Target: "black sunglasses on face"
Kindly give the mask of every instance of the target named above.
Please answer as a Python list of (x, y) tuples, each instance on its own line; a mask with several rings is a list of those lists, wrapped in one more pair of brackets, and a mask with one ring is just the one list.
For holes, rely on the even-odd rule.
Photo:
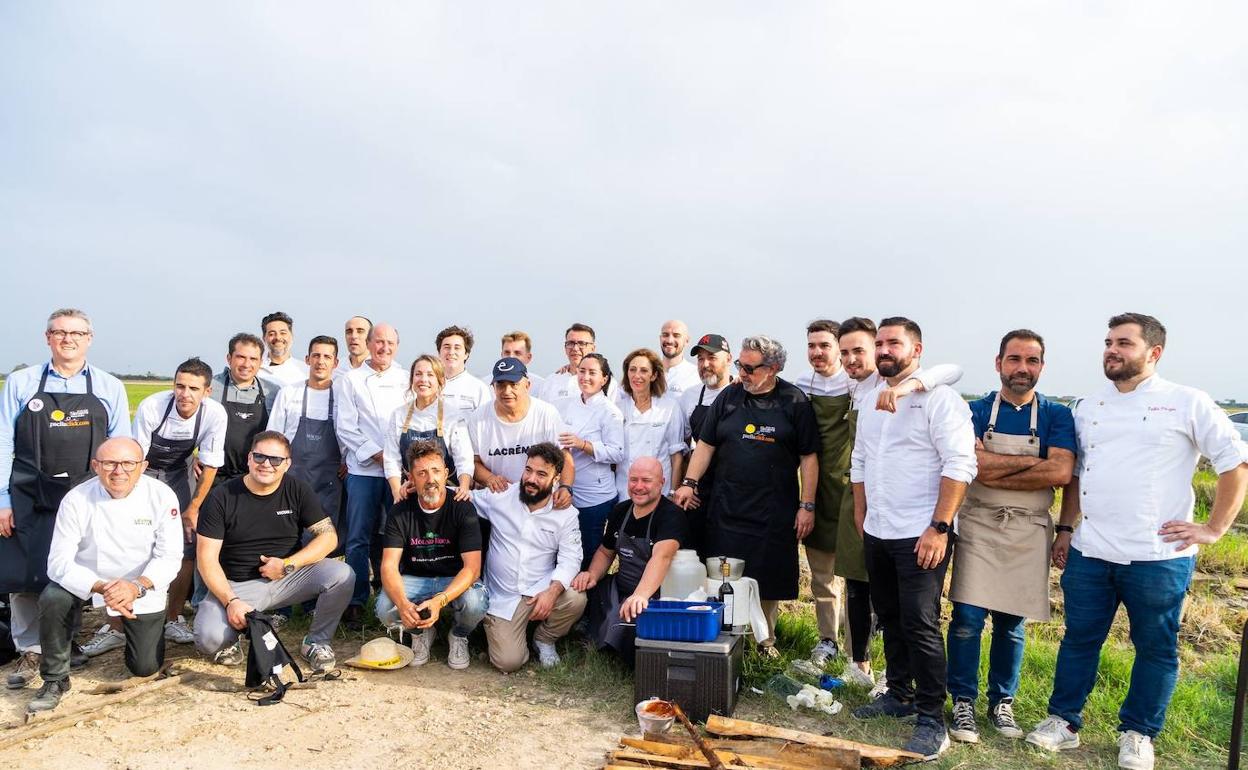
[(737, 369), (748, 375), (754, 374), (756, 370), (766, 367), (766, 364), (751, 365), (745, 364), (739, 360), (734, 362), (734, 364)]
[(270, 466), (276, 469), (290, 458), (265, 454), (253, 451), (251, 454), (252, 460), (258, 465), (262, 465), (267, 462)]

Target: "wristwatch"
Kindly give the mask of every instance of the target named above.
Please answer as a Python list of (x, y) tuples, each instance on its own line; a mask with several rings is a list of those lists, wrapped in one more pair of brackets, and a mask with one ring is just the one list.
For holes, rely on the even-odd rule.
[(138, 591), (135, 598), (138, 599), (144, 597), (148, 591), (147, 587), (140, 582), (136, 580), (132, 583), (137, 587)]
[(283, 577), (293, 574), (297, 569), (296, 565), (294, 564), (292, 560), (287, 559), (283, 561)]
[(802, 502), (800, 505), (801, 509), (808, 512), (814, 512), (816, 508), (815, 504), (812, 502)]
[(697, 479), (686, 477), (681, 481), (681, 486), (689, 487), (696, 492), (698, 488), (699, 483)]
[(948, 533), (950, 529), (950, 525), (945, 522), (933, 519), (930, 523), (930, 527), (936, 530), (938, 534), (944, 535)]

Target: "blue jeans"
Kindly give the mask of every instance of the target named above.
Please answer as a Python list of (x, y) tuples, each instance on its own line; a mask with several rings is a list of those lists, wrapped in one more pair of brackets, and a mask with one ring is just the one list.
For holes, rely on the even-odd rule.
[[(483, 619), (488, 611), (488, 592), (482, 583), (476, 582), (448, 605), (453, 610), (454, 622), (451, 633), (465, 639)], [(445, 590), (454, 579), (450, 577), (423, 577), (408, 575), (401, 575), (407, 599), (418, 604)], [(383, 625), (389, 626), (399, 622), (397, 607), (383, 590), (378, 596), (375, 607), (375, 614)]]
[(967, 604), (954, 602), (947, 637), (947, 685), (952, 698), (976, 700), (978, 693), (981, 639), (987, 617), (991, 614), (993, 623), (992, 639), (990, 644), (987, 698), (990, 708), (1005, 698), (1013, 698), (1018, 688), (1024, 649), (1024, 618), (998, 611), (993, 611)]
[(347, 564), (354, 570), (355, 584), (350, 605), (361, 606), (367, 602), (370, 589), (370, 560), (371, 546), (385, 520), (385, 514), (393, 503), (388, 484), (384, 478), (348, 474), (346, 481), (347, 494), (346, 525), (347, 536), (345, 554)]
[(602, 541), (608, 515), (617, 503), (616, 498), (600, 504), (578, 508), (579, 525), (581, 534), (583, 557), (581, 565), (582, 570), (587, 569), (592, 558)]
[(1178, 675), (1178, 636), (1181, 607), (1194, 570), (1195, 556), (1156, 561), (1135, 561), (1125, 566), (1085, 556), (1072, 547), (1061, 583), (1065, 601), (1065, 633), (1058, 655), (1052, 693), (1047, 712), (1067, 720), (1075, 730), (1082, 727), (1081, 711), (1095, 683), (1100, 652), (1120, 602), (1126, 608), (1135, 655), (1128, 692), (1119, 711), (1119, 731), (1132, 730), (1153, 738), (1159, 734)]

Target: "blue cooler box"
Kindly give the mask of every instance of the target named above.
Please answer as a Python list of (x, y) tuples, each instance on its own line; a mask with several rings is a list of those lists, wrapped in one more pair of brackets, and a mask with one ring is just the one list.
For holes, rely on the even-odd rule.
[(722, 634), (713, 641), (702, 643), (657, 640), (637, 638), (635, 644), (634, 703), (653, 697), (678, 703), (692, 721), (704, 722), (711, 713), (729, 717), (734, 712), (739, 687), (743, 653), (743, 637), (735, 635)]

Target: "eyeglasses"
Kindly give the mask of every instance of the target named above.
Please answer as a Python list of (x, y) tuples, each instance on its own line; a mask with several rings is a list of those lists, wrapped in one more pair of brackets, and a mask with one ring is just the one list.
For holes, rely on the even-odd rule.
[(765, 364), (751, 365), (745, 364), (739, 360), (738, 360), (733, 363), (737, 369), (748, 375), (753, 375), (757, 369), (768, 367), (769, 366)]
[(593, 345), (594, 341), (583, 341), (572, 340), (564, 342), (565, 348), (587, 348)]
[(141, 463), (141, 461), (125, 460), (127, 461), (115, 461), (99, 460), (98, 463), (103, 470), (110, 473), (120, 468), (122, 470), (127, 473), (133, 472)]
[(270, 466), (276, 469), (290, 458), (279, 456), (270, 455), (253, 451), (251, 455), (252, 460), (258, 465), (262, 465), (267, 462)]
[(74, 341), (79, 341), (91, 335), (91, 331), (69, 331), (58, 329), (50, 330), (46, 334), (51, 338), (60, 341), (68, 338)]

